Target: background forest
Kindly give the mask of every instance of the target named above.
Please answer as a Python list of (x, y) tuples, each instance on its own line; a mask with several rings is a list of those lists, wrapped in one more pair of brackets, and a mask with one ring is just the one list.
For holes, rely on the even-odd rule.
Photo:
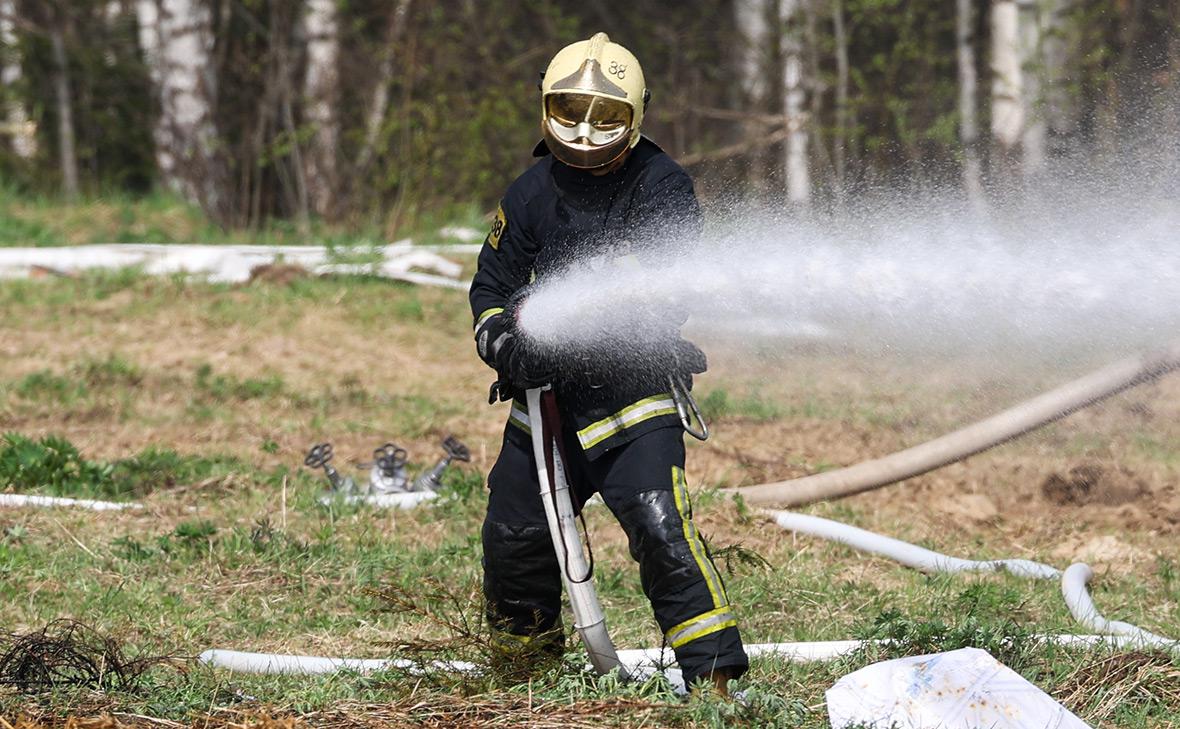
[(1180, 0), (724, 0), (601, 2), (471, 0), (0, 0), (3, 112), (0, 169), (8, 194), (96, 196), (167, 190), (185, 197), (224, 228), (256, 229), (280, 218), (304, 233), (313, 219), (392, 234), (426, 215), (444, 215), (458, 206), (491, 207), (507, 183), (526, 166), (538, 133), (537, 74), (559, 47), (601, 29), (634, 51), (643, 63), (654, 96), (645, 131), (688, 168), (706, 197), (723, 189), (742, 191), (771, 205), (838, 206), (864, 189), (954, 185), (975, 199), (1043, 175), (1056, 164), (1089, 165), (1139, 138), (1147, 119), (1156, 138), (1180, 139)]

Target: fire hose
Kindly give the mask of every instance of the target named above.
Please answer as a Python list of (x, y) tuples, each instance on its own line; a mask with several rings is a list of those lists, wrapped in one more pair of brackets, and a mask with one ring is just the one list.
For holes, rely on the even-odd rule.
[(550, 389), (532, 388), (526, 394), (540, 493), (561, 573), (575, 619), (575, 626), (587, 650), (592, 665), (598, 673), (604, 674), (616, 669), (625, 674), (606, 627), (605, 619), (588, 564), (582, 549), (582, 539), (577, 529), (569, 488), (559, 447), (560, 433), (554, 394)]
[(853, 495), (878, 488), (937, 469), (1004, 443), (1135, 386), (1154, 380), (1180, 367), (1180, 340), (1156, 352), (1124, 359), (974, 424), (927, 442), (890, 455), (843, 468), (790, 480), (727, 490), (753, 505), (799, 506), (819, 501)]
[[(795, 505), (867, 491), (938, 468), (1007, 441), (1127, 389), (1180, 368), (1179, 341), (1154, 354), (1123, 360), (964, 429), (904, 451), (840, 470), (788, 481), (734, 490), (751, 503), (783, 503)], [(1074, 620), (1099, 635), (1043, 635), (1044, 640), (1066, 645), (1152, 648), (1180, 653), (1180, 642), (1101, 615), (1089, 594), (1087, 585), (1094, 573), (1088, 565), (1076, 562), (1063, 572), (1043, 563), (1020, 559), (974, 561), (954, 557), (828, 519), (784, 511), (759, 510), (761, 514), (785, 530), (815, 536), (894, 560), (926, 573), (1007, 572), (1020, 578), (1060, 580), (1063, 599)], [(542, 404), (554, 408), (552, 393), (533, 388), (526, 393), (542, 501), (578, 631), (598, 674), (617, 669), (623, 675), (642, 676), (672, 661), (667, 649), (654, 648), (618, 651), (612, 642), (581, 545), (560, 454), (553, 410), (547, 417)], [(343, 669), (362, 670), (395, 667), (423, 670), (414, 664), (401, 661), (330, 658), (208, 650), (199, 657), (206, 664), (247, 672), (276, 673), (318, 673)], [(777, 655), (788, 660), (823, 660), (851, 653), (872, 641), (830, 641), (746, 645), (748, 655)], [(429, 667), (458, 671), (477, 670), (472, 664), (443, 661)]]

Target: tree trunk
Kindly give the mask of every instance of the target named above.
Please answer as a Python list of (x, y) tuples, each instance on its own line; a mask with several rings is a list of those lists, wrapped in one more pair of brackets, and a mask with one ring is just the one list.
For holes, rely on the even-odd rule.
[(782, 31), (782, 74), (784, 123), (788, 133), (784, 148), (784, 165), (787, 203), (794, 207), (808, 208), (811, 198), (811, 186), (808, 156), (808, 137), (807, 116), (805, 110), (805, 90), (803, 54), (803, 25), (801, 21), (801, 0), (780, 0), (779, 15)]
[(969, 201), (978, 209), (983, 203), (983, 191), (981, 167), (978, 145), (977, 86), (975, 47), (975, 25), (974, 0), (957, 0), (957, 11), (956, 24), (960, 135), (963, 157), (963, 186)]
[(53, 81), (58, 120), (59, 159), (61, 171), (63, 193), (67, 199), (75, 199), (79, 193), (77, 162), (75, 147), (75, 130), (70, 85), (68, 59), (66, 55), (60, 17), (55, 17), (53, 24), (49, 31), (54, 66), (53, 73)]
[(1020, 58), (1023, 80), (1021, 97), (1024, 126), (1021, 135), (1021, 168), (1025, 177), (1038, 175), (1044, 171), (1046, 160), (1046, 124), (1043, 112), (1043, 97), (1045, 66), (1042, 56), (1041, 37), (1041, 20), (1037, 0), (1018, 0), (1018, 21), (1020, 41)]
[(20, 96), (20, 88), (23, 77), (22, 62), (15, 32), (15, 0), (0, 0), (0, 73), (0, 81), (5, 97), (5, 112), (12, 150), (17, 157), (27, 160), (33, 158), (37, 152), (36, 129)]
[(407, 22), (412, 0), (399, 0), (391, 13), (384, 50), (377, 71), (373, 94), (366, 118), (364, 142), (358, 155), (356, 166), (359, 171), (364, 171), (371, 163), (375, 154), (377, 142), (388, 104), (390, 86), (393, 80), (395, 69), (395, 51)]
[(991, 11), (991, 70), (993, 75), (991, 101), (991, 132), (997, 147), (997, 155), (1005, 168), (1005, 175), (1009, 174), (1016, 158), (1017, 150), (1024, 128), (1023, 80), (1019, 28), (1019, 15), (1016, 0), (993, 0)]
[(158, 104), (154, 133), (156, 159), (162, 181), (170, 189), (199, 204), (217, 221), (226, 222), (228, 201), (224, 192), (225, 172), (216, 149), (217, 137), (212, 111), (216, 94), (215, 81), (207, 71), (210, 67), (212, 42), (209, 11), (199, 0), (137, 0), (136, 8), (141, 44)]
[[(304, 235), (310, 233), (309, 212), (310, 214), (309, 189), (305, 172), (308, 166), (302, 153), (298, 130), (295, 121), (292, 102), (293, 90), (292, 67), (290, 60), (290, 48), (288, 36), (279, 30), (290, 26), (280, 21), (280, 11), (272, 12), (271, 33), (271, 43), (275, 48), (275, 65), (276, 83), (279, 93), (281, 123), (289, 138), (290, 175), (293, 190), (291, 206), (295, 214), (298, 231)], [(275, 169), (282, 170), (281, 165), (277, 165)], [(271, 8), (282, 8), (281, 4)]]
[(1168, 87), (1163, 92), (1166, 108), (1163, 121), (1163, 137), (1166, 141), (1164, 147), (1166, 169), (1175, 170), (1180, 159), (1180, 0), (1174, 0), (1170, 3), (1169, 14), (1170, 33), (1168, 43)]
[(336, 0), (308, 0), (303, 20), (307, 46), (307, 65), (304, 86), (305, 105), (303, 116), (313, 133), (304, 159), (305, 175), (311, 208), (320, 216), (330, 216), (334, 210), (338, 181), (337, 164), (339, 137), (339, 119), (337, 115), (339, 79), (337, 68), (340, 47), (339, 42)]
[(1077, 133), (1077, 120), (1076, 105), (1069, 88), (1070, 60), (1073, 48), (1068, 35), (1068, 16), (1072, 0), (1046, 0), (1042, 23), (1042, 60), (1044, 67), (1043, 115), (1047, 129), (1046, 152), (1051, 159), (1068, 156), (1073, 152)]
[[(735, 23), (741, 37), (739, 68), (744, 109), (748, 112), (760, 113), (765, 111), (768, 103), (770, 68), (769, 60), (772, 37), (771, 28), (773, 15), (771, 3), (766, 0), (736, 0), (734, 5)], [(767, 177), (761, 145), (750, 156), (746, 171), (750, 191), (761, 198), (765, 194)], [(748, 143), (767, 133), (766, 125), (752, 120), (740, 125), (744, 143)]]
[(833, 36), (837, 74), (835, 97), (835, 126), (833, 142), (834, 189), (835, 201), (838, 208), (843, 206), (846, 181), (846, 160), (845, 156), (847, 141), (848, 120), (849, 70), (848, 42), (844, 19), (843, 0), (832, 0)]

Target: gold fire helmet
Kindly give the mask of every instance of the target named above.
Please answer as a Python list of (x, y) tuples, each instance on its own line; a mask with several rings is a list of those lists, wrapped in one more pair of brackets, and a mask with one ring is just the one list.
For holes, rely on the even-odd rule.
[(569, 166), (586, 169), (600, 168), (616, 161), (629, 149), (638, 143), (645, 105), (649, 96), (640, 64), (633, 54), (621, 45), (611, 42), (606, 33), (598, 32), (588, 40), (569, 44), (555, 55), (545, 72), (542, 82), (542, 133), (550, 152), (559, 160)]

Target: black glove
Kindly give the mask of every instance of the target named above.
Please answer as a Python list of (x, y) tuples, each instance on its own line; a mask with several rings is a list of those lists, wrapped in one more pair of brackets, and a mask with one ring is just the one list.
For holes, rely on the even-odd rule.
[(701, 349), (691, 342), (679, 336), (673, 344), (673, 355), (675, 362), (675, 372), (683, 375), (700, 374), (707, 370), (707, 357)]
[(550, 383), (557, 377), (555, 362), (519, 332), (517, 325), (517, 314), (529, 290), (526, 286), (514, 294), (506, 304), (503, 312), (492, 316), (480, 329), (476, 337), (478, 353), (483, 361), (496, 370), (499, 381), (493, 388), (491, 399), (507, 400), (514, 396), (515, 391), (528, 389)]
[(526, 338), (514, 337), (507, 348), (505, 373), (511, 386), (525, 390), (551, 383), (557, 378), (557, 369), (552, 359), (537, 351)]
[(490, 317), (478, 330), (476, 336), (477, 351), (480, 357), (486, 364), (500, 372), (499, 362), (507, 354), (506, 349), (510, 349), (514, 335), (511, 324), (511, 319), (503, 313), (498, 313)]

